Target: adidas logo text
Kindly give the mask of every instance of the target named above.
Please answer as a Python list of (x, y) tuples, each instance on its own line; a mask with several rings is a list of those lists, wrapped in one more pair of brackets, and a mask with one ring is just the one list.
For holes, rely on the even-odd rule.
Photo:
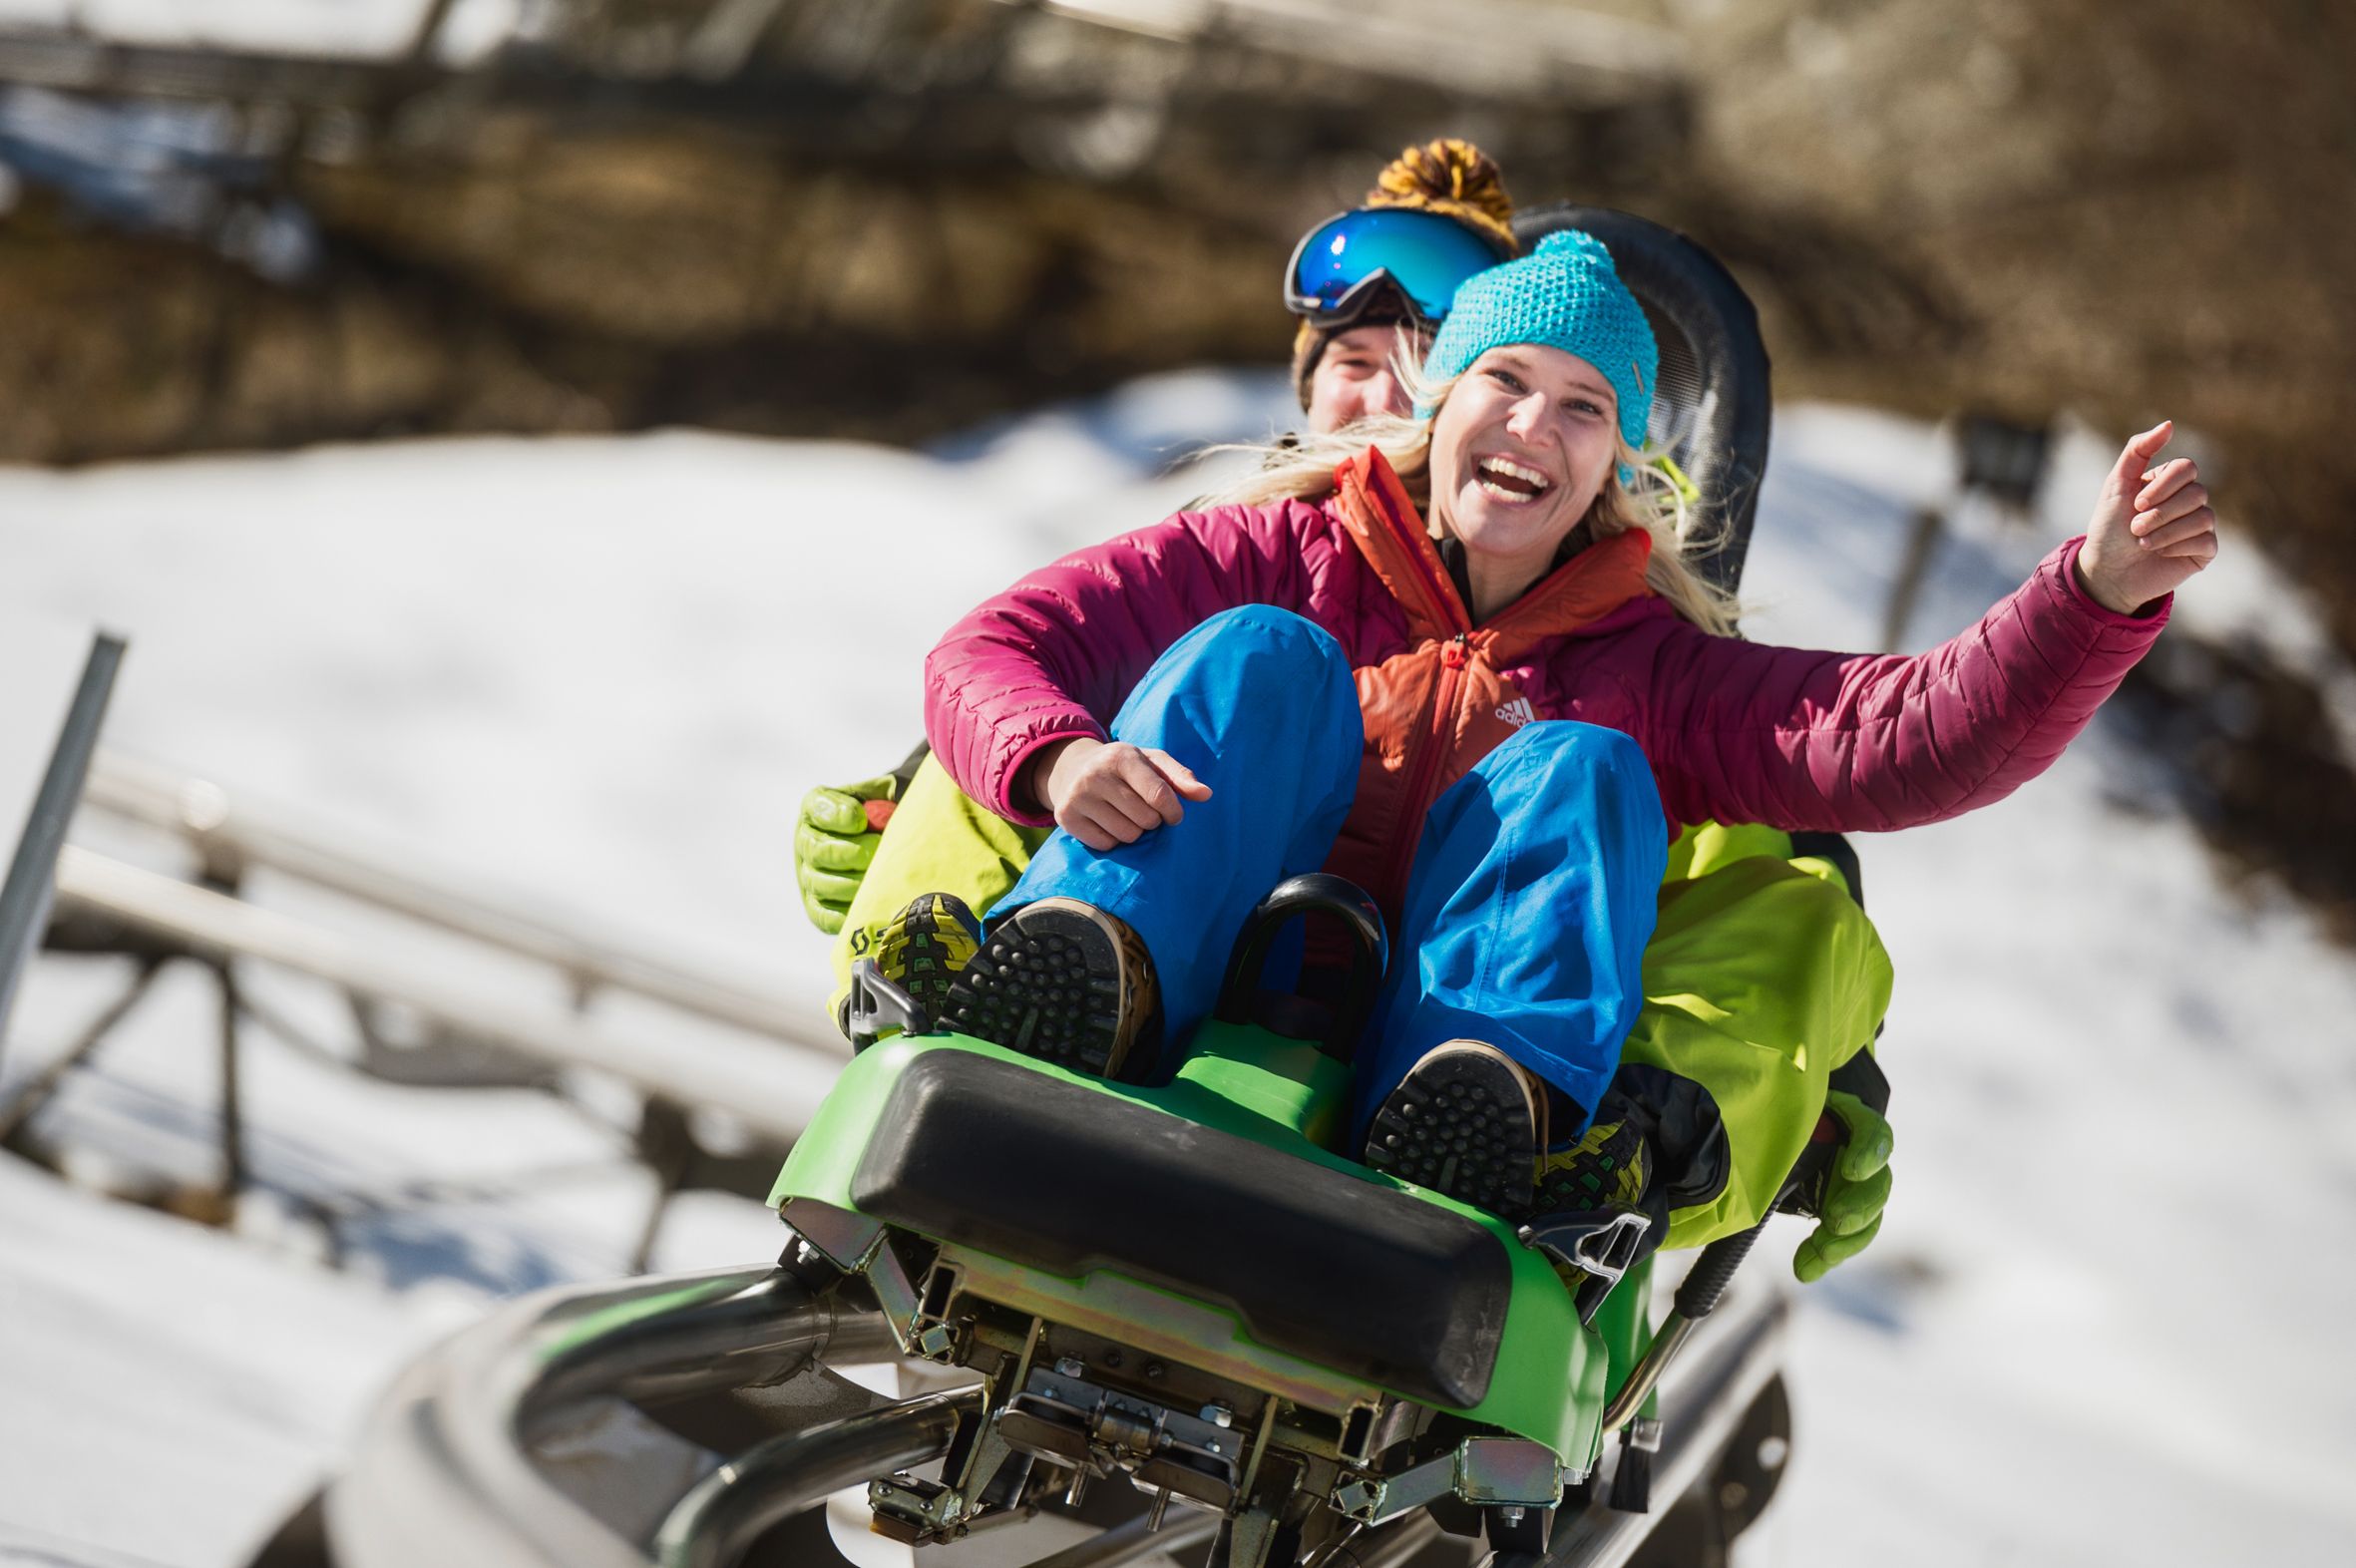
[(1536, 720), (1538, 716), (1528, 698), (1517, 696), (1495, 710), (1495, 716), (1518, 728)]

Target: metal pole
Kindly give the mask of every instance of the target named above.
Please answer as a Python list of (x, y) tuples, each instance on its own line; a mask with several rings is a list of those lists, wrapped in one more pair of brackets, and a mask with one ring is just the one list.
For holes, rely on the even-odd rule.
[(528, 1448), (537, 1430), (589, 1402), (610, 1397), (645, 1406), (782, 1381), (822, 1356), (847, 1364), (883, 1359), (889, 1331), (877, 1315), (854, 1316), (774, 1270), (750, 1269), (605, 1286), (560, 1288), (509, 1304), (409, 1367), (360, 1430), (349, 1470), (328, 1488), (326, 1510), (333, 1560), (343, 1568), (440, 1568), (454, 1564), (525, 1568), (647, 1568), (643, 1551), (542, 1473)]
[(219, 1136), (221, 1159), (222, 1224), (230, 1223), (247, 1174), (242, 1126), (238, 1017), (240, 1009), (240, 993), (232, 961), (224, 960), (217, 965), (219, 1016)]
[(725, 79), (742, 71), (764, 35), (783, 7), (784, 0), (713, 0), (680, 51), (680, 61), (689, 74), (709, 80)]
[(166, 961), (159, 956), (141, 959), (133, 982), (94, 1018), (68, 1050), (45, 1068), (0, 1109), (0, 1147), (9, 1143), (51, 1098), (67, 1075), (86, 1059), (147, 992)]
[(687, 1492), (665, 1518), (653, 1541), (653, 1558), (663, 1568), (734, 1568), (764, 1531), (846, 1487), (928, 1461), (947, 1452), (961, 1421), (980, 1413), (980, 1389), (921, 1397), (775, 1437), (724, 1463)]
[(126, 646), (125, 639), (101, 632), (96, 637), (4, 883), (0, 885), (0, 1044), (5, 1042), (6, 1025), (16, 982), (47, 923), (56, 863), (81, 792)]
[(577, 998), (607, 988), (632, 991), (727, 1024), (842, 1057), (849, 1049), (840, 1036), (818, 1024), (819, 1008), (805, 1000), (759, 990), (735, 979), (690, 971), (568, 931), (537, 917), (499, 907), (475, 891), (446, 886), (409, 868), (350, 849), (233, 798), (213, 783), (105, 749), (97, 757), (86, 788), (90, 804), (116, 815), (182, 836), (211, 860), (260, 866), (550, 966), (571, 979)]
[(1223, 1521), (1220, 1514), (1190, 1509), (1158, 1530), (1149, 1529), (1149, 1519), (1142, 1515), (1033, 1562), (1027, 1568), (1118, 1568), (1154, 1555), (1170, 1555), (1215, 1537)]
[(1603, 1419), (1602, 1429), (1606, 1435), (1616, 1431), (1635, 1416), (1669, 1365), (1694, 1331), (1695, 1323), (1672, 1310), (1651, 1342), (1651, 1346), (1624, 1385), (1607, 1406)]
[(1356, 1568), (1400, 1568), (1439, 1539), (1444, 1532), (1428, 1512), (1416, 1512), (1344, 1547), (1342, 1559)]
[(455, 4), (455, 0), (427, 0), (404, 52), (404, 61), (415, 66), (431, 62), (433, 48)]
[(615, 1073), (642, 1089), (683, 1104), (724, 1109), (757, 1132), (789, 1142), (802, 1133), (840, 1062), (837, 1057), (783, 1043), (751, 1052), (730, 1041), (625, 1035), (588, 1021), (548, 1016), (503, 995), (395, 962), (369, 944), (69, 844), (58, 856), (56, 878), (61, 905), (94, 909), (209, 962), (245, 960), (303, 973), (362, 997), (399, 1003), (491, 1044), (559, 1066), (590, 1067)]
[(1737, 1300), (1698, 1326), (1689, 1346), (1661, 1380), (1663, 1443), (1655, 1464), (1653, 1495), (1663, 1513), (1639, 1514), (1618, 1512), (1599, 1499), (1577, 1516), (1558, 1519), (1543, 1568), (1621, 1568), (1630, 1562), (1670, 1505), (1703, 1479), (1738, 1429), (1756, 1396), (1777, 1373), (1789, 1304), (1783, 1293), (1764, 1291), (1747, 1301)]
[(1885, 651), (1898, 651), (1918, 600), (1931, 562), (1944, 531), (1945, 519), (1939, 506), (1923, 506), (1913, 514), (1901, 561), (1887, 597), (1880, 646)]

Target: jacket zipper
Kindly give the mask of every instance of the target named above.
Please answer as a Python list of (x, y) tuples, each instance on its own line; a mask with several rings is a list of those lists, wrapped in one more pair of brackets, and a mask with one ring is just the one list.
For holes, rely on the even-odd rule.
[(1459, 602), (1425, 536), (1406, 537), (1387, 507), (1376, 504), (1371, 507), (1413, 558), (1435, 624), (1455, 626), (1455, 635), (1442, 645), (1441, 664), (1422, 752), (1415, 760), (1384, 877), (1386, 887), (1374, 890), (1379, 903), (1387, 894), (1391, 907), (1403, 914), (1406, 885), (1429, 801), (1426, 797), (1439, 764), (1462, 667), (1469, 656), (1469, 609)]
[[(1423, 818), (1433, 803), (1431, 784), (1448, 737), (1448, 726), (1454, 717), (1461, 672), (1473, 656), (1469, 644), (1470, 629), (1460, 629), (1442, 645), (1442, 666), (1435, 692), (1423, 755), (1416, 759), (1411, 787), (1405, 800), (1400, 833), (1386, 873), (1402, 914), (1406, 882), (1415, 848), (1419, 843)], [(1523, 601), (1518, 601), (1486, 624), (1493, 636), (1510, 625)], [(1443, 610), (1453, 602), (1452, 595), (1436, 600)], [(1446, 615), (1461, 626), (1466, 623), (1462, 615)]]
[(1426, 537), (1409, 541), (1431, 607), (1435, 624), (1456, 626), (1456, 641), (1461, 645), (1472, 628), (1469, 607), (1460, 602), (1442, 568), (1435, 558), (1432, 546)]
[(1453, 717), (1460, 672), (1469, 658), (1468, 633), (1461, 630), (1442, 646), (1440, 675), (1435, 686), (1428, 731), (1420, 754), (1416, 759), (1385, 878), (1396, 908), (1403, 918), (1405, 891), (1412, 860), (1420, 839), (1422, 820), (1429, 808), (1432, 781), (1446, 743), (1448, 726)]
[(1393, 845), (1385, 865), (1385, 886), (1372, 890), (1380, 902), (1389, 893), (1402, 913), (1407, 880), (1425, 816), (1431, 805), (1431, 788), (1459, 696), (1462, 670), (1472, 656), (1468, 638), (1475, 629), (1486, 631), (1494, 641), (1515, 624), (1530, 602), (1526, 594), (1482, 627), (1475, 627), (1440, 566), (1427, 537), (1405, 531), (1380, 496), (1369, 494), (1365, 505), (1415, 560), (1415, 575), (1437, 625), (1457, 628), (1442, 645), (1442, 667), (1435, 687), (1423, 757), (1416, 758)]

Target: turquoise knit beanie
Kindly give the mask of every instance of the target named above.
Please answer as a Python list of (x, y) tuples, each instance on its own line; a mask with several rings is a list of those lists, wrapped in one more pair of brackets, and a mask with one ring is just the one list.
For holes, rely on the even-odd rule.
[[(1563, 229), (1545, 236), (1531, 253), (1476, 274), (1460, 286), (1422, 366), (1424, 380), (1436, 383), (1461, 375), (1485, 350), (1527, 342), (1562, 349), (1592, 364), (1615, 388), (1621, 434), (1632, 448), (1644, 446), (1659, 357), (1657, 342), (1640, 304), (1621, 280), (1605, 244), (1581, 230)], [(1419, 406), (1417, 417), (1427, 417), (1433, 410)]]

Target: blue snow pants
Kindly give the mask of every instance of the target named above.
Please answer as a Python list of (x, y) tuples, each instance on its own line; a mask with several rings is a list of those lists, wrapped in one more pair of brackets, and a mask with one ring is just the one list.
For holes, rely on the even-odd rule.
[[(1427, 1049), (1456, 1037), (1498, 1046), (1591, 1115), (1610, 1080), (1641, 1004), (1641, 959), (1653, 929), (1670, 839), (1649, 764), (1630, 736), (1594, 725), (1544, 720), (1529, 723), (1441, 794), (1425, 816), (1393, 944), (1389, 977), (1355, 1065), (1353, 1147), (1381, 1100)], [(1336, 639), (1304, 616), (1257, 604), (1215, 614), (1167, 650), (1132, 692), (1110, 728), (1115, 740), (1166, 750), (1213, 789), (1209, 801), (1184, 803), (1183, 820), (1102, 853), (1057, 830), (991, 915), (1052, 895), (1078, 899), (1124, 920), (1147, 944), (1163, 994), (1167, 1066), (1215, 1003), (1231, 949), (1252, 909), (1282, 879), (1323, 868), (1353, 801), (1365, 736), (1351, 666)], [(1578, 1133), (1556, 1118), (1555, 1138)]]

